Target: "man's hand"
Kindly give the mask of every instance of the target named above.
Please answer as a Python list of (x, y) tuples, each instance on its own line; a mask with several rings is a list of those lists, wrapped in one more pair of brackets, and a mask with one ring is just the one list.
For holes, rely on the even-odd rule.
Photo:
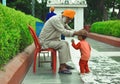
[[(82, 30), (76, 31), (74, 32), (73, 36), (76, 35), (78, 36), (79, 35), (83, 34), (83, 30), (85, 29), (80, 29)], [(87, 32), (87, 31), (86, 30), (86, 32)]]
[(80, 29), (79, 31), (75, 31), (73, 35), (73, 36), (77, 35), (77, 37), (80, 33)]

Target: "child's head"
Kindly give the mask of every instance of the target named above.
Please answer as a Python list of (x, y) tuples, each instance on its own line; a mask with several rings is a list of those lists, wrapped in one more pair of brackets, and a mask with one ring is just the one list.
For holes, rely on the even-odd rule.
[(78, 39), (81, 40), (85, 40), (87, 38), (88, 32), (84, 29), (83, 29), (79, 31)]

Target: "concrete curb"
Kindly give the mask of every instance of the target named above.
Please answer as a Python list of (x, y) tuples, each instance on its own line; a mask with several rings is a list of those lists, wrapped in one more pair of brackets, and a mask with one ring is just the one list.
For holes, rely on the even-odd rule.
[(24, 52), (20, 53), (16, 56), (4, 67), (4, 71), (0, 71), (0, 84), (21, 84), (21, 83), (25, 76), (27, 72), (28, 71), (31, 64), (33, 60), (33, 55), (34, 47), (35, 46), (31, 45), (27, 47)]
[(96, 40), (109, 44), (113, 46), (120, 47), (120, 38), (109, 36), (102, 35), (94, 33), (89, 33), (88, 37), (93, 39)]

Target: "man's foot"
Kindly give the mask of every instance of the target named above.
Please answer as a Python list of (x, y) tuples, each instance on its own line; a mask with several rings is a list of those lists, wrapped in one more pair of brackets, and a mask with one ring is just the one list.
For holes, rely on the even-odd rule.
[(66, 64), (65, 63), (65, 67), (68, 69), (74, 69), (74, 67), (70, 66)]
[(72, 74), (71, 70), (70, 72), (69, 69), (66, 68), (65, 64), (60, 64), (59, 73), (64, 74)]
[(67, 70), (59, 70), (58, 74), (59, 73), (64, 74), (72, 74), (72, 72), (70, 72), (70, 71), (66, 69)]

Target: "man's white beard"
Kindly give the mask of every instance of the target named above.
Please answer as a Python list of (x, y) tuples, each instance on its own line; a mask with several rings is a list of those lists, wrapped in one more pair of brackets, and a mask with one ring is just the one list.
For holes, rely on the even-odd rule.
[(62, 19), (65, 24), (66, 22), (66, 17), (63, 17)]

